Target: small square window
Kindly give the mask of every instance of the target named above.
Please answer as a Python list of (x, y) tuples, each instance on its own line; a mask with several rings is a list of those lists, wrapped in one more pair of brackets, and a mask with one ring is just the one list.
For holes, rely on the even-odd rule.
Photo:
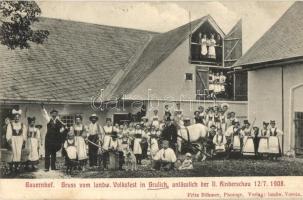
[(193, 74), (191, 73), (186, 73), (185, 76), (185, 80), (193, 80)]
[(74, 123), (74, 115), (63, 115), (59, 117), (61, 118), (61, 119), (63, 123), (64, 123), (69, 127), (71, 127)]

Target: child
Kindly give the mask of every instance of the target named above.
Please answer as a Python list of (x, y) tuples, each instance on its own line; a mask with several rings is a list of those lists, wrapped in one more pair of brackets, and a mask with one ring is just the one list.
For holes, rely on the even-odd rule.
[(67, 175), (71, 175), (72, 174), (72, 170), (75, 165), (77, 157), (77, 150), (76, 146), (75, 137), (73, 133), (71, 132), (69, 132), (67, 136), (67, 138), (65, 142), (64, 143), (64, 148), (66, 152), (66, 162), (67, 160), (66, 167), (67, 167), (66, 170)]
[(35, 117), (28, 117), (28, 123), (29, 125), (27, 131), (27, 141), (26, 143), (29, 150), (28, 161), (28, 165), (31, 165), (32, 169), (37, 170), (37, 165), (39, 162), (39, 156), (40, 138), (40, 133), (39, 129), (35, 127)]
[(182, 164), (179, 168), (179, 170), (184, 170), (193, 169), (192, 160), (192, 155), (190, 153), (186, 153), (185, 155), (185, 159)]
[(222, 129), (217, 129), (217, 133), (213, 138), (213, 142), (215, 146), (215, 152), (218, 153), (225, 152), (225, 144), (227, 143), (226, 138), (223, 134), (222, 131)]

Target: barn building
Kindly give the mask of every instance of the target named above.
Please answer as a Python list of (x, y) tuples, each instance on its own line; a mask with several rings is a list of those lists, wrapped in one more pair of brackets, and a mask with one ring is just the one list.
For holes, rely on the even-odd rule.
[(293, 151), (298, 155), (303, 153), (303, 106), (302, 102), (303, 96), (303, 15), (303, 2), (295, 2), (286, 12), (259, 40), (235, 63), (234, 68), (242, 72), (248, 70), (248, 117), (251, 121), (256, 117), (256, 125), (261, 126), (263, 121), (276, 120), (278, 127), (284, 130), (284, 135), (282, 139), (282, 147), (284, 152)]
[[(28, 116), (36, 116), (38, 124), (47, 124), (42, 117), (40, 104), (44, 103), (48, 110), (54, 108), (58, 110), (62, 120), (68, 124), (72, 124), (76, 113), (83, 114), (84, 123), (88, 123), (89, 116), (93, 113), (98, 113), (101, 123), (105, 122), (105, 117), (112, 117), (114, 121), (119, 123), (123, 120), (128, 120), (139, 111), (144, 103), (150, 113), (155, 108), (159, 109), (159, 116), (162, 116), (163, 105), (170, 103), (174, 107), (176, 102), (180, 102), (186, 116), (191, 117), (199, 105), (212, 106), (214, 102), (209, 90), (211, 84), (217, 84), (212, 80), (217, 73), (226, 77), (224, 81), (224, 89), (218, 90), (216, 102), (229, 102), (231, 110), (235, 110), (240, 118), (247, 118), (247, 71), (240, 75), (227, 73), (232, 70), (231, 66), (242, 54), (242, 39), (241, 20), (227, 35), (222, 31), (212, 17), (208, 15), (165, 33), (158, 33), (147, 31), (55, 19), (41, 18), (39, 23), (35, 24), (35, 28), (45, 29), (50, 32), (48, 40), (42, 45), (31, 44), (31, 48), (11, 50), (4, 46), (0, 45), (0, 121), (4, 124), (4, 119), (10, 115), (13, 105), (20, 105), (24, 122)], [(212, 47), (217, 56), (200, 55), (202, 50), (201, 38), (205, 36), (209, 40), (213, 37), (217, 45)], [(45, 133), (44, 126), (41, 133)]]

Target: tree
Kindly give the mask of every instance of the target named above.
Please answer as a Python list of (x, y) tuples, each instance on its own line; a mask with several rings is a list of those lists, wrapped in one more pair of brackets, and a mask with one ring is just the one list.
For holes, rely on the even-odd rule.
[(6, 45), (8, 48), (13, 49), (19, 48), (22, 49), (30, 47), (30, 41), (38, 44), (42, 44), (47, 38), (50, 33), (46, 30), (32, 30), (32, 24), (39, 21), (39, 17), (41, 13), (41, 10), (35, 1), (0, 1), (0, 40), (1, 44)]

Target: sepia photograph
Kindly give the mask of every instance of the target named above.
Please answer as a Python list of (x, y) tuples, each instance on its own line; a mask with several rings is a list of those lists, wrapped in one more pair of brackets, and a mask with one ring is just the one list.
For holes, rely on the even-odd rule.
[[(195, 187), (195, 182), (186, 182), (187, 178), (212, 177), (278, 177), (303, 175), (303, 11), (303, 2), (283, 1), (132, 1), (125, 2), (115, 1), (0, 1), (0, 141), (0, 179), (26, 179), (25, 188), (39, 187), (36, 182), (27, 181), (33, 179), (43, 180), (52, 179), (115, 179), (122, 180), (128, 178), (172, 178), (187, 177), (175, 187)], [(245, 186), (245, 182), (229, 182), (227, 178), (219, 182), (219, 187)], [(113, 187), (136, 188), (136, 183), (113, 182)], [(150, 182), (150, 187), (168, 188), (166, 183)], [(273, 186), (283, 186), (283, 181), (263, 183)], [(61, 182), (61, 187), (73, 188), (74, 184)], [(110, 187), (103, 183), (94, 182), (94, 187)], [(303, 193), (298, 193), (295, 198), (302, 198)], [(228, 196), (224, 198), (240, 198), (240, 196)], [(249, 195), (251, 199), (261, 197)]]

